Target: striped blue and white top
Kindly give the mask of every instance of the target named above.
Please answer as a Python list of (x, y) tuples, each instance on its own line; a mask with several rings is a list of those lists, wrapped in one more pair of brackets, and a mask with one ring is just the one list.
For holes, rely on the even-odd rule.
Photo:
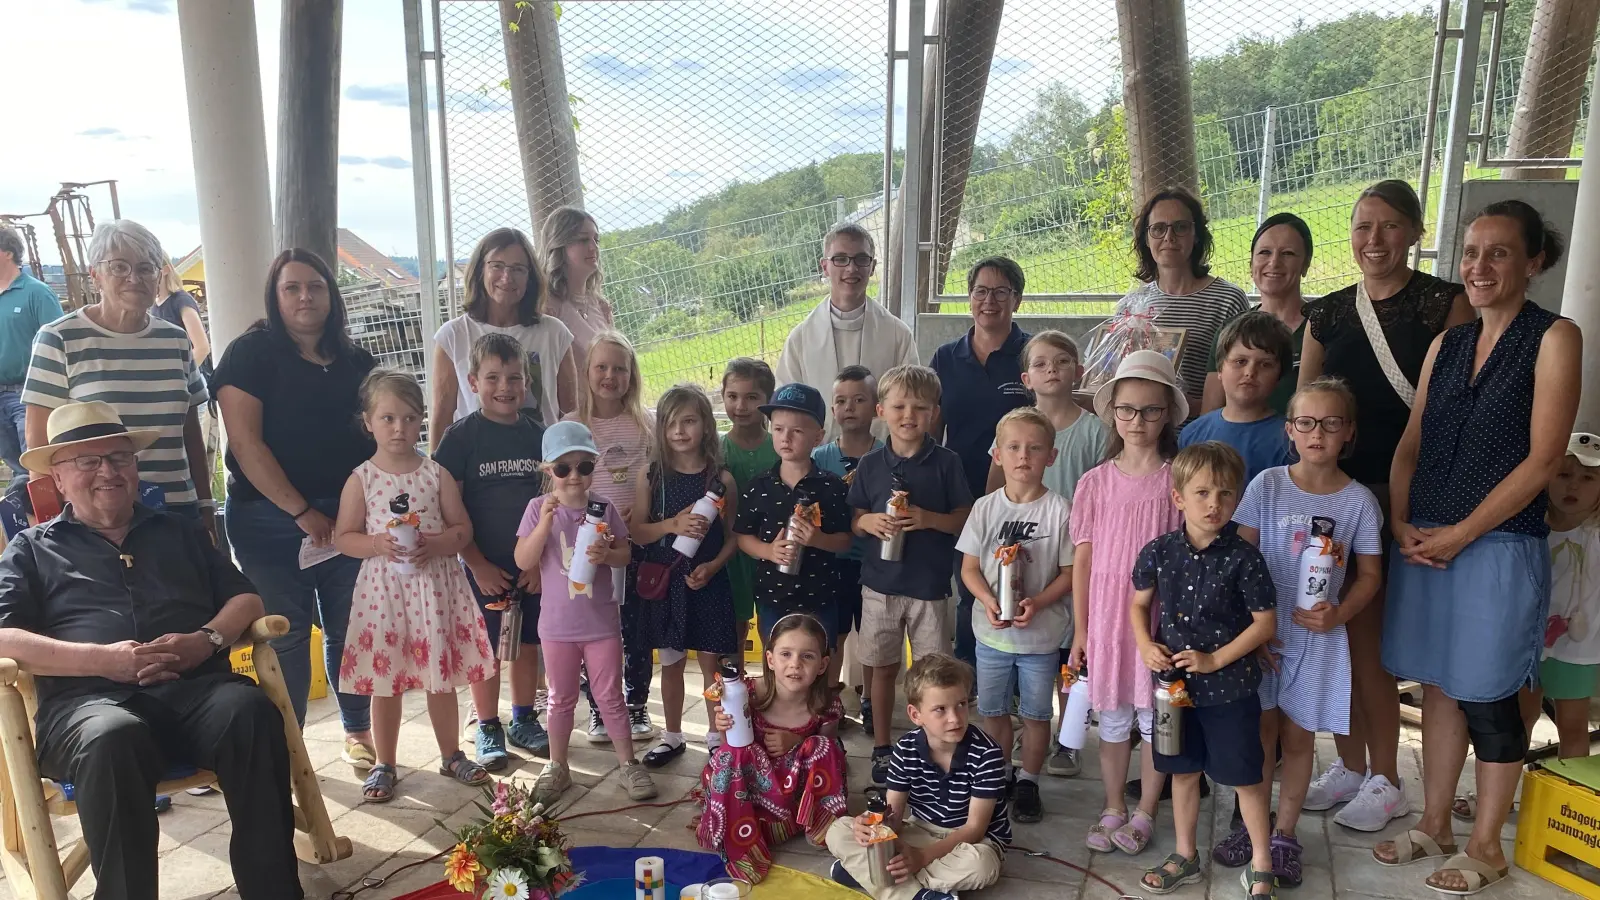
[(1355, 480), (1336, 493), (1321, 496), (1303, 491), (1290, 478), (1287, 466), (1264, 470), (1247, 488), (1233, 519), (1239, 524), (1259, 530), (1259, 545), (1277, 592), (1277, 640), (1282, 643), (1280, 670), (1275, 676), (1268, 671), (1262, 680), (1261, 695), (1264, 706), (1276, 705), (1304, 730), (1349, 734), (1350, 664), (1346, 629), (1342, 625), (1320, 635), (1292, 622), (1299, 590), (1299, 559), (1313, 515), (1334, 520), (1333, 538), (1345, 563), (1334, 568), (1328, 591), (1330, 602), (1337, 604), (1344, 581), (1354, 565), (1353, 555), (1380, 555), (1382, 513), (1372, 492)]
[(113, 332), (92, 322), (81, 308), (41, 328), (35, 340), (21, 400), (50, 410), (69, 403), (98, 400), (112, 405), (127, 428), (158, 430), (161, 437), (139, 456), (139, 479), (163, 486), (168, 505), (195, 503), (197, 499), (182, 434), (188, 412), (207, 401), (206, 389), (194, 361), (190, 342), (185, 330), (152, 316), (145, 330), (128, 334)]

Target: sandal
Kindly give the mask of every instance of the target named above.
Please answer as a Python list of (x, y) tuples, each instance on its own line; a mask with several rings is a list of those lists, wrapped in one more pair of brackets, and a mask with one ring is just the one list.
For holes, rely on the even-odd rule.
[(1114, 851), (1115, 847), (1111, 839), (1111, 834), (1126, 823), (1126, 812), (1114, 809), (1108, 808), (1102, 811), (1100, 821), (1090, 828), (1085, 843), (1092, 852), (1108, 853)]
[[(1169, 855), (1161, 865), (1147, 869), (1140, 881), (1140, 886), (1154, 894), (1162, 895), (1171, 893), (1181, 886), (1201, 881), (1203, 876), (1198, 859), (1198, 853), (1193, 859), (1174, 853)], [(1157, 882), (1153, 885), (1150, 880), (1153, 875)]]
[(439, 768), (439, 774), (451, 777), (463, 785), (472, 786), (480, 786), (491, 781), (491, 777), (485, 768), (467, 757), (463, 751), (458, 750)]
[(1296, 838), (1275, 831), (1270, 841), (1270, 851), (1273, 874), (1277, 877), (1279, 885), (1286, 887), (1299, 887), (1303, 881), (1303, 848)]
[(1373, 858), (1381, 865), (1388, 867), (1404, 866), (1421, 860), (1451, 857), (1457, 854), (1457, 844), (1440, 845), (1433, 837), (1423, 832), (1413, 829), (1400, 834), (1392, 841), (1388, 842), (1395, 850), (1395, 860), (1386, 860), (1378, 855), (1378, 848), (1383, 846), (1383, 842), (1373, 848)]
[(1469, 822), (1475, 821), (1478, 805), (1476, 794), (1470, 791), (1455, 798), (1451, 808), (1452, 814), (1455, 818)]
[(1153, 836), (1154, 824), (1151, 815), (1137, 808), (1126, 823), (1112, 834), (1111, 841), (1122, 851), (1131, 855), (1136, 855), (1144, 850)]
[[(1245, 891), (1248, 898), (1266, 898), (1266, 900), (1276, 900), (1278, 883), (1275, 875), (1271, 872), (1259, 872), (1254, 869), (1252, 864), (1247, 864), (1241, 875), (1240, 882)], [(1255, 885), (1266, 884), (1270, 886), (1269, 890), (1265, 893), (1258, 893), (1254, 891)]]
[(377, 803), (386, 803), (392, 800), (397, 779), (397, 770), (393, 765), (373, 764), (363, 785), (363, 798), (366, 802)]
[(1231, 832), (1213, 848), (1213, 860), (1220, 865), (1231, 868), (1237, 868), (1249, 862), (1253, 853), (1252, 843), (1247, 829), (1242, 824)]
[[(1450, 857), (1424, 882), (1427, 887), (1438, 893), (1455, 896), (1468, 896), (1476, 894), (1508, 876), (1509, 867), (1495, 868), (1480, 860), (1471, 857), (1464, 853), (1459, 853)], [(1457, 872), (1467, 884), (1466, 889), (1447, 888), (1435, 884), (1434, 879), (1445, 872)]]
[(377, 762), (373, 748), (369, 746), (354, 736), (347, 736), (341, 755), (341, 761), (355, 768), (363, 770), (370, 770)]

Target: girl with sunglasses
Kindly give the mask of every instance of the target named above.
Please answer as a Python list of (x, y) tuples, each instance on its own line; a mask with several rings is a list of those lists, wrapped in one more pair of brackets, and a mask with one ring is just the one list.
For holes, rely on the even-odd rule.
[[(722, 448), (709, 398), (699, 386), (681, 385), (669, 389), (659, 400), (651, 445), (650, 463), (638, 478), (631, 522), (638, 548), (629, 577), (630, 603), (644, 615), (647, 645), (659, 651), (664, 728), (655, 746), (644, 756), (644, 765), (657, 769), (685, 752), (681, 721), (685, 699), (684, 674), (687, 650), (695, 650), (705, 684), (713, 683), (721, 657), (734, 657), (741, 649), (732, 587), (726, 567), (738, 547), (732, 531), (738, 492), (732, 475), (723, 467)], [(720, 483), (724, 505), (713, 522), (692, 512), (693, 504)], [(692, 557), (686, 558), (672, 547), (676, 535), (701, 541)], [(720, 733), (714, 731), (706, 737), (711, 750), (720, 744)]]
[[(542, 592), (538, 630), (549, 688), (548, 726), (549, 761), (535, 784), (533, 799), (549, 807), (572, 783), (567, 757), (579, 690), (580, 668), (586, 667), (594, 700), (610, 733), (619, 763), (617, 779), (631, 800), (640, 801), (657, 796), (653, 780), (635, 760), (622, 688), (623, 657), (620, 608), (612, 585), (613, 567), (625, 565), (631, 556), (628, 527), (620, 510), (591, 493), (599, 454), (590, 430), (580, 422), (560, 421), (544, 432), (542, 447), (548, 492), (530, 501), (517, 531), (516, 565), (523, 570), (538, 568)], [(595, 573), (589, 584), (581, 585), (570, 579), (577, 538), (591, 502), (603, 504), (605, 533), (586, 549)]]

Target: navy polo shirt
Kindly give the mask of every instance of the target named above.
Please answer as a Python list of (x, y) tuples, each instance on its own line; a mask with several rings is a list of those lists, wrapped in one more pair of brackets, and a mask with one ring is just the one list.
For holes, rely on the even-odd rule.
[[(883, 512), (891, 493), (893, 473), (904, 476), (912, 505), (940, 514), (972, 506), (973, 500), (956, 453), (925, 436), (922, 448), (912, 457), (899, 457), (888, 443), (862, 456), (849, 487), (847, 502), (852, 508), (872, 512)], [(905, 532), (900, 562), (888, 562), (881, 559), (881, 539), (869, 536), (862, 561), (861, 584), (882, 594), (908, 596), (933, 602), (949, 597), (957, 536), (932, 529)]]
[(945, 444), (959, 456), (971, 492), (975, 497), (984, 494), (991, 460), (990, 451), (1000, 419), (1010, 410), (1032, 404), (1031, 395), (1022, 383), (1022, 350), (1031, 336), (1014, 323), (1002, 346), (981, 363), (972, 350), (972, 328), (962, 337), (941, 346), (936, 350), (930, 364), (941, 380), (941, 414), (945, 429)]

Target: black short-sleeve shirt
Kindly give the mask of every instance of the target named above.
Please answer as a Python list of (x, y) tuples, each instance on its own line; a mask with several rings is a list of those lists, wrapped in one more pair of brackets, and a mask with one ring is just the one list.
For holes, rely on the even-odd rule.
[[(912, 457), (899, 457), (888, 443), (862, 456), (849, 487), (848, 502), (852, 508), (872, 512), (883, 512), (892, 491), (892, 474), (899, 473), (906, 479), (912, 505), (941, 515), (972, 506), (973, 498), (959, 455), (926, 437), (921, 449)], [(957, 535), (927, 529), (905, 533), (901, 561), (888, 562), (881, 559), (881, 539), (868, 537), (862, 563), (862, 585), (887, 595), (902, 595), (930, 601), (942, 600), (950, 595)]]
[(530, 501), (542, 494), (543, 478), (540, 469), (543, 429), (530, 409), (523, 409), (513, 424), (495, 422), (478, 409), (450, 426), (440, 441), (433, 458), (462, 484), (462, 499), (473, 528), (473, 542), (489, 561), (509, 572), (515, 572), (514, 554), (517, 530)]
[[(1183, 527), (1152, 540), (1140, 551), (1131, 579), (1136, 590), (1155, 589), (1159, 614), (1153, 639), (1173, 653), (1188, 649), (1211, 653), (1230, 643), (1252, 625), (1252, 612), (1268, 612), (1276, 608), (1276, 593), (1265, 560), (1259, 549), (1238, 535), (1236, 525), (1231, 523), (1206, 548), (1195, 549)], [(1261, 675), (1255, 656), (1249, 653), (1219, 671), (1207, 674), (1186, 673), (1184, 680), (1196, 706), (1222, 705), (1255, 694)]]
[[(0, 556), (0, 627), (23, 629), (53, 639), (76, 643), (111, 644), (128, 640), (147, 642), (170, 633), (191, 633), (206, 625), (232, 597), (256, 592), (254, 587), (200, 529), (198, 523), (177, 514), (135, 506), (134, 517), (120, 548), (75, 519), (70, 503), (58, 517), (18, 533)], [(47, 709), (68, 698), (89, 694), (131, 695), (138, 688), (97, 677), (41, 676), (38, 680), (41, 724), (48, 719)], [(182, 677), (230, 671), (226, 656), (217, 655)]]
[[(262, 402), (262, 438), (294, 488), (307, 500), (338, 499), (351, 472), (374, 453), (375, 444), (360, 426), (359, 386), (376, 364), (371, 353), (354, 345), (325, 367), (305, 360), (289, 342), (261, 329), (246, 332), (230, 344), (222, 356), (213, 381), (214, 392), (225, 386), (236, 387)], [(263, 499), (259, 490), (249, 482), (232, 451), (224, 458), (230, 475), (229, 498), (244, 501)]]
[[(803, 490), (819, 505), (821, 516), (820, 531), (827, 534), (850, 533), (852, 513), (846, 501), (847, 487), (842, 479), (811, 463), (811, 472), (800, 479), (792, 490), (780, 477), (781, 463), (752, 479), (741, 495), (733, 526), (734, 533), (752, 535), (765, 542), (771, 543), (787, 524), (795, 509), (797, 494)], [(771, 604), (786, 612), (816, 612), (829, 608), (836, 598), (839, 573), (838, 556), (827, 551), (807, 546), (797, 575), (783, 574), (776, 564), (767, 560), (756, 560), (755, 598), (759, 602)]]

